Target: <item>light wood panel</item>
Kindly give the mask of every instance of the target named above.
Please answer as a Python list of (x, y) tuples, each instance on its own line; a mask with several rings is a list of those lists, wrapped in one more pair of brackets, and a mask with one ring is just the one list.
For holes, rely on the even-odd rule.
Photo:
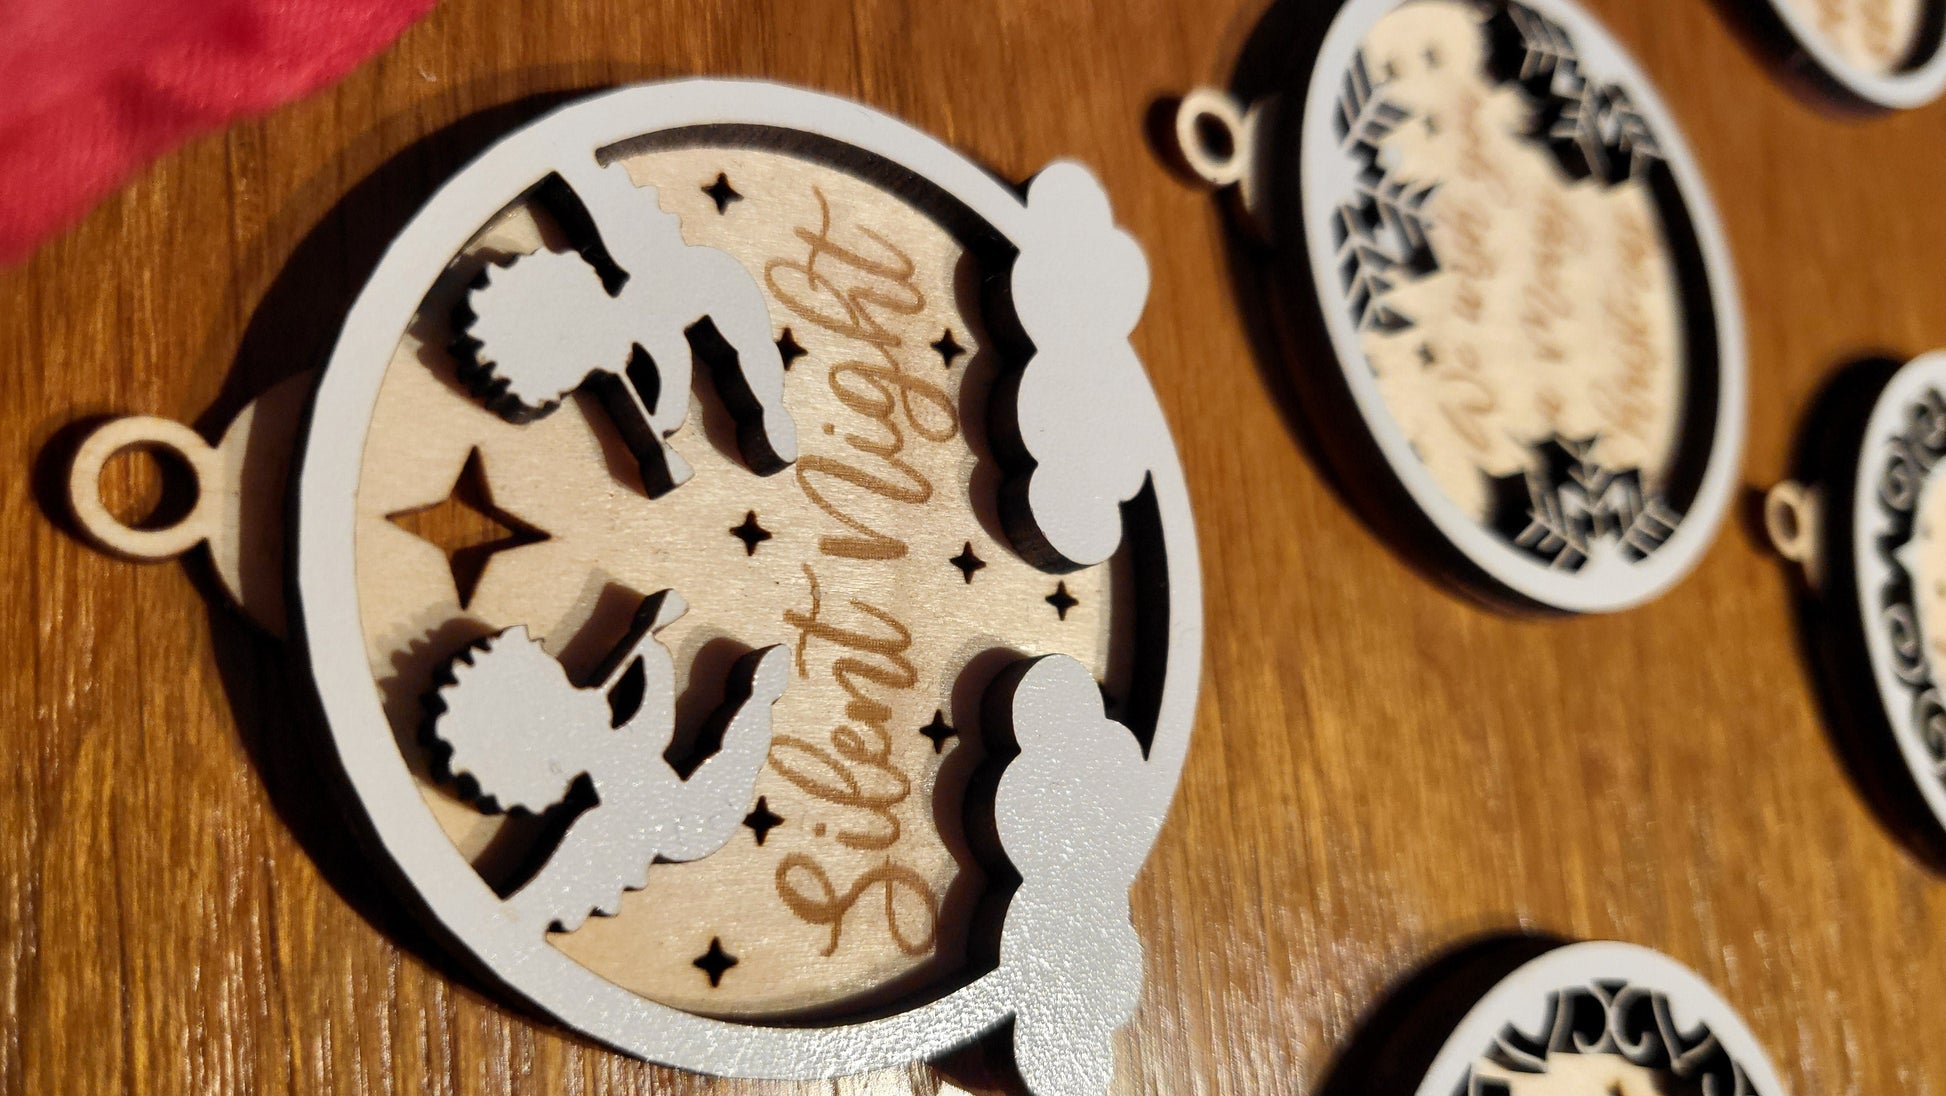
[[(88, 416), (133, 410), (218, 423), (271, 380), (314, 365), (385, 236), (463, 155), (530, 112), (507, 103), (639, 79), (704, 73), (761, 75), (857, 96), (941, 135), (1012, 177), (1069, 154), (1096, 167), (1156, 269), (1151, 304), (1136, 339), (1176, 431), (1198, 509), (1207, 579), (1208, 661), (1198, 735), (1173, 818), (1136, 892), (1135, 917), (1151, 949), (1144, 1005), (1120, 1048), (1123, 1092), (1315, 1092), (1363, 1012), (1421, 961), (1470, 934), (1511, 928), (1646, 942), (1697, 967), (1741, 1007), (1798, 1093), (1922, 1091), (1946, 1087), (1946, 1057), (1923, 1007), (1946, 959), (1946, 884), (1901, 849), (1850, 785), (1817, 712), (1783, 573), (1744, 528), (1728, 528), (1698, 574), (1657, 605), (1613, 619), (1521, 621), (1487, 613), (1423, 580), (1354, 517), (1295, 438), (1278, 361), (1259, 359), (1239, 308), (1216, 204), (1163, 172), (1142, 127), (1157, 96), (1225, 77), (1264, 0), (945, 4), (875, 0), (661, 0), (540, 3), (452, 0), (333, 91), (176, 151), (0, 285), (0, 646), (12, 663), (0, 679), (0, 1088), (10, 1092), (869, 1093), (933, 1089), (924, 1071), (821, 1086), (712, 1082), (625, 1060), (505, 1007), (453, 977), (359, 862), (300, 738), (317, 729), (283, 704), (286, 658), (174, 567), (138, 567), (88, 550), (46, 516), (60, 478), (36, 463), (51, 439)], [(1747, 484), (1780, 479), (1800, 415), (1839, 364), (1868, 352), (1911, 353), (1946, 343), (1946, 222), (1934, 213), (1946, 179), (1946, 106), (1863, 122), (1816, 110), (1772, 79), (1718, 4), (1591, 2), (1661, 84), (1721, 202), (1749, 310), (1753, 376)]]

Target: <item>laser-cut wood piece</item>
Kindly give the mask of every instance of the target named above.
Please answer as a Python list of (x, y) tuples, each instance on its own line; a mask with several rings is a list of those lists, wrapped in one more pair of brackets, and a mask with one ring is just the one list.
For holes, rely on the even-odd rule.
[[(984, 869), (950, 817), (978, 753), (977, 689), (996, 644), (1029, 655), (1068, 651), (1127, 697), (1129, 605), (1114, 574), (1127, 559), (1067, 575), (1075, 593), (1066, 616), (1045, 599), (1052, 583), (1001, 541), (996, 461), (982, 442), (997, 362), (960, 287), (970, 269), (964, 249), (905, 201), (812, 161), (751, 151), (701, 149), (638, 154), (624, 161), (638, 182), (656, 187), (694, 239), (732, 252), (752, 271), (772, 270), (772, 310), (798, 324), (809, 346), (786, 382), (787, 401), (807, 429), (807, 477), (749, 477), (705, 396), (670, 443), (699, 471), (683, 488), (646, 500), (600, 401), (577, 395), (547, 419), (516, 426), (485, 410), (458, 379), (435, 328), (401, 343), (381, 391), (359, 495), (360, 599), (374, 678), (385, 683), (396, 737), (414, 744), (436, 647), (524, 623), (579, 675), (587, 671), (584, 634), (605, 643), (610, 593), (681, 582), (698, 608), (662, 634), (677, 655), (680, 693), (719, 689), (725, 646), (801, 638), (795, 618), (821, 635), (776, 716), (785, 732), (756, 789), (790, 823), (760, 844), (740, 841), (703, 861), (658, 867), (648, 890), (624, 895), (620, 913), (550, 939), (612, 982), (656, 1000), (721, 1016), (816, 1015), (952, 971), (969, 944), (962, 906), (984, 886)], [(880, 357), (868, 339), (893, 338), (917, 408), (964, 408), (928, 426), (936, 442), (899, 423), (910, 443), (893, 455), (931, 486), (926, 504), (855, 491), (847, 469), (892, 472), (869, 452), (882, 429), (857, 399), (863, 358)], [(393, 511), (446, 499), (461, 462), (482, 472), (472, 500), (549, 538), (492, 555), (463, 586), (445, 577), (452, 545), (481, 539), (469, 522), (442, 532), (429, 518), (406, 530)], [(851, 648), (835, 640), (895, 623), (910, 633), (911, 676), (875, 654), (868, 733), (890, 747), (883, 764), (846, 756)], [(469, 858), (484, 862), (510, 855), (505, 815), (484, 815), (425, 772), (423, 789), (443, 828)], [(512, 208), (472, 241), (459, 270), (565, 244), (541, 203)], [(823, 508), (820, 498), (900, 545), (901, 559), (845, 561), (824, 553), (825, 542), (850, 552), (853, 528)], [(693, 178), (715, 178), (725, 167), (746, 195), (724, 219)], [(740, 959), (713, 983), (692, 962), (713, 936)], [(936, 352), (942, 328), (955, 330), (968, 364), (949, 369)], [(952, 560), (976, 540), (982, 567), (977, 593)], [(807, 297), (793, 276), (816, 254), (817, 284), (843, 297)], [(843, 251), (868, 259), (890, 244), (904, 256), (883, 269), (837, 261)], [(853, 324), (832, 299), (866, 300), (875, 326)], [(934, 744), (935, 717), (965, 725), (969, 734)], [(893, 846), (878, 849), (863, 822), (897, 827)], [(869, 303), (925, 301), (909, 317)], [(877, 624), (854, 601), (895, 614)]]
[(1788, 1092), (1759, 1042), (1729, 1003), (1695, 973), (1663, 954), (1628, 943), (1594, 942), (1560, 946), (1524, 963), (1482, 995), (1450, 1032), (1408, 1033), (1408, 1038), (1445, 1039), (1415, 1091), (1418, 1096), (1450, 1096), (1454, 1093), (1500, 1093), (1510, 1096), (1785, 1096)]
[(1809, 75), (1815, 84), (1846, 104), (1888, 110), (1917, 108), (1937, 99), (1946, 89), (1946, 6), (1938, 0), (1766, 0), (1769, 18), (1759, 20), (1793, 73)]
[[(274, 635), (284, 635), (284, 526), (282, 515), (291, 446), (317, 375), (309, 372), (283, 381), (238, 413), (214, 447), (184, 424), (150, 415), (113, 419), (96, 428), (79, 444), (70, 463), (67, 484), (69, 506), (81, 532), (100, 550), (133, 560), (156, 562), (175, 558), (206, 544), (212, 567), (228, 596), (258, 625)], [(100, 482), (104, 466), (116, 455), (137, 447), (165, 450), (192, 472), (197, 496), (187, 513), (167, 528), (133, 528), (116, 519), (101, 499)]]
[[(1322, 328), (1337, 363), (1294, 362), (1320, 442), (1375, 526), (1418, 534), (1407, 545), (1470, 590), (1502, 604), (1577, 612), (1620, 611), (1661, 595), (1694, 567), (1727, 512), (1741, 445), (1744, 412), (1742, 323), (1726, 247), (1696, 165), (1652, 86), (1601, 27), (1566, 0), (1352, 0), (1334, 18), (1310, 72), (1301, 111), (1275, 95), (1248, 105), (1206, 88), (1185, 95), (1174, 128), (1186, 166), (1212, 186), (1234, 191), (1239, 218), (1269, 245), (1276, 304), (1292, 328)], [(1295, 163), (1295, 181), (1274, 174)]]
[(1921, 824), (1911, 832), (1925, 852), (1935, 852), (1946, 829), (1946, 704), (1939, 684), (1946, 679), (1946, 476), (1938, 472), (1946, 451), (1946, 353), (1933, 352), (1912, 360), (1877, 388), (1867, 411), (1855, 417), (1836, 407), (1813, 422), (1820, 434), (1810, 439), (1819, 464), (1804, 471), (1814, 482), (1785, 481), (1765, 495), (1765, 528), (1777, 553), (1798, 566), (1814, 601), (1807, 625), (1814, 654), (1826, 662), (1833, 699), (1866, 715), (1859, 725), (1890, 736), (1921, 809), (1903, 813), (1903, 788), (1869, 788), (1883, 817), (1917, 814)]
[[(1186, 748), (1201, 637), (1195, 545), (1173, 443), (1127, 340), (1147, 292), (1146, 266), (1085, 170), (1057, 164), (1019, 194), (930, 139), (857, 105), (763, 84), (694, 82), (629, 89), (568, 108), (509, 138), (459, 174), (403, 233), (355, 306), (322, 385), (298, 481), (298, 576), (307, 647), (339, 756), (384, 848), (450, 936), (514, 992), (605, 1043), (688, 1068), (737, 1076), (824, 1077), (935, 1055), (1012, 1019), (1023, 1072), (1038, 1093), (1103, 1092), (1114, 1063), (1108, 1039), (1131, 1010), (1142, 966), (1125, 894), (1168, 807)], [(693, 610), (657, 636), (683, 686), (644, 672), (661, 712), (711, 675), (697, 666), (725, 640), (790, 652), (793, 677), (775, 703), (770, 762), (735, 805), (708, 813), (723, 852), (649, 869), (648, 889), (615, 902), (616, 916), (541, 937), (520, 903), (497, 895), (473, 863), (507, 828), (446, 793), (412, 758), (408, 729), (421, 675), (466, 644), (519, 623), (551, 689), (592, 649), (607, 588), (680, 591)], [(523, 309), (615, 290), (571, 264), (600, 268), (586, 230), (608, 242), (610, 213), (587, 209), (592, 227), (544, 217), (550, 174), (578, 195), (586, 166), (638, 189), (623, 205), (674, 212), (688, 245), (716, 247), (763, 285), (765, 363), (777, 361), (771, 422), (796, 421), (796, 474), (761, 479), (762, 462), (725, 463), (710, 407), (659, 438), (692, 475), (658, 494), (651, 470), (612, 460), (610, 403), (586, 397), (614, 375), (615, 356), (553, 414), (518, 424), (480, 404), (442, 348), (440, 303), (465, 295), (475, 251), (493, 279), (539, 259)], [(1002, 764), (991, 825), (1022, 889), (998, 919), (999, 962), (861, 1021), (850, 998), (809, 1017), (762, 992), (800, 967), (839, 980), (868, 948), (839, 948), (872, 926), (840, 909), (797, 927), (782, 953), (760, 935), (669, 933), (700, 907), (735, 916), (774, 900), (769, 877), (702, 887), (722, 863), (771, 863), (814, 907), (852, 894), (886, 906), (888, 938), (903, 943), (895, 876), (819, 877), (804, 866), (810, 851), (853, 842), (870, 855), (876, 817), (901, 819), (891, 834), (956, 814), (969, 734), (996, 675), (1015, 685), (1012, 728), (1023, 752)], [(463, 612), (436, 549), (385, 518), (436, 499), (476, 449), (495, 499), (549, 537), (493, 556)], [(1016, 250), (1003, 301), (1023, 346), (990, 341), (959, 286), (984, 275), (971, 248), (924, 243), (943, 227)], [(899, 813), (880, 815), (868, 797), (836, 813), (819, 797), (890, 753), (925, 760)], [(926, 179), (939, 193), (927, 230), (857, 221), (915, 200), (825, 166), (846, 155)], [(804, 726), (803, 697), (910, 674), (924, 683), (896, 700), (924, 714), (881, 725), (877, 693)], [(877, 449), (920, 472), (928, 486), (843, 469), (836, 454)], [(637, 415), (678, 415), (661, 356), (642, 342), (658, 369), (654, 403), (630, 366)], [(643, 294), (643, 330), (681, 330), (691, 308)], [(897, 992), (955, 969), (905, 965), (865, 987)], [(865, 280), (924, 278), (931, 310)], [(950, 879), (980, 882), (964, 852), (941, 848)], [(857, 491), (913, 511), (900, 525), (846, 493)], [(703, 126), (728, 125), (752, 147), (717, 149)], [(743, 394), (717, 371), (715, 391), (734, 420)], [(1100, 857), (1073, 856), (1072, 833), (1100, 833)], [(1023, 654), (1072, 654), (1031, 663), (1020, 680), (1001, 672)], [(557, 799), (553, 776), (524, 800), (543, 807)], [(909, 237), (924, 242), (904, 263), (885, 250)], [(1102, 678), (1112, 680), (1120, 721), (1105, 716)], [(724, 1010), (711, 993), (771, 1004)], [(940, 493), (984, 502), (925, 508)], [(1046, 601), (1057, 570), (1066, 612)]]

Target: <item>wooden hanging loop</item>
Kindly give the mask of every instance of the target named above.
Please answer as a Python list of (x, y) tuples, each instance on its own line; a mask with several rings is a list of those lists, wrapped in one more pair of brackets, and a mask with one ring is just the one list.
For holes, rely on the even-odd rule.
[(1235, 188), (1235, 196), (1247, 223), (1260, 234), (1265, 231), (1258, 202), (1259, 189), (1255, 159), (1256, 134), (1260, 111), (1254, 104), (1247, 107), (1226, 93), (1205, 87), (1193, 89), (1183, 96), (1175, 116), (1174, 136), (1181, 159), (1191, 172), (1212, 187), (1220, 190)]
[[(291, 451), (317, 376), (311, 372), (286, 379), (243, 408), (215, 446), (183, 423), (150, 415), (109, 420), (83, 439), (70, 466), (67, 488), (70, 508), (85, 539), (104, 552), (137, 561), (156, 562), (174, 559), (207, 542), (210, 562), (225, 590), (253, 621), (276, 636), (284, 635), (283, 523), (280, 518)], [(196, 494), (186, 515), (165, 527), (145, 528), (128, 525), (112, 514), (101, 495), (101, 475), (110, 459), (134, 449), (171, 455), (190, 470)]]
[(1175, 134), (1179, 149), (1189, 167), (1209, 184), (1220, 188), (1242, 183), (1248, 169), (1253, 118), (1230, 96), (1209, 88), (1195, 88), (1183, 97), (1175, 119)]
[(1763, 499), (1763, 519), (1766, 532), (1777, 553), (1800, 566), (1810, 586), (1815, 590), (1822, 587), (1823, 553), (1819, 538), (1822, 519), (1822, 492), (1815, 486), (1808, 486), (1792, 481), (1785, 481), (1771, 488)]
[[(134, 560), (156, 562), (176, 558), (209, 538), (214, 530), (215, 514), (208, 485), (213, 481), (217, 465), (217, 452), (194, 431), (181, 423), (154, 416), (133, 416), (107, 421), (91, 433), (78, 448), (71, 466), (68, 487), (71, 509), (81, 531), (97, 549)], [(196, 497), (186, 514), (172, 524), (154, 528), (131, 526), (114, 515), (101, 495), (101, 476), (109, 460), (134, 449), (171, 454), (192, 472)]]

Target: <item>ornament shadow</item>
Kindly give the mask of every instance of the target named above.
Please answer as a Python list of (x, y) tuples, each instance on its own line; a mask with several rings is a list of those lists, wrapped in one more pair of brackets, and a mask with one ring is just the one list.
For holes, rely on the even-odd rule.
[(1367, 1092), (1410, 1093), (1417, 1089), (1450, 1034), (1469, 1010), (1489, 991), (1522, 965), (1566, 943), (1567, 939), (1540, 934), (1495, 933), (1460, 941), (1388, 989), (1360, 1019), (1355, 1033), (1331, 1064), (1315, 1096), (1364, 1096)]
[[(1866, 421), (1876, 398), (1900, 363), (1877, 355), (1858, 358), (1838, 370), (1816, 397), (1794, 446), (1790, 475), (1800, 483), (1822, 487), (1822, 528), (1814, 532), (1825, 548), (1823, 591), (1814, 591), (1799, 573), (1793, 577), (1798, 646), (1813, 684), (1826, 737), (1855, 794), (1892, 838), (1921, 865), (1934, 874), (1946, 874), (1946, 833), (1928, 808), (1900, 754), (1873, 679), (1852, 568), (1853, 485)], [(1753, 535), (1767, 544), (1760, 517)]]

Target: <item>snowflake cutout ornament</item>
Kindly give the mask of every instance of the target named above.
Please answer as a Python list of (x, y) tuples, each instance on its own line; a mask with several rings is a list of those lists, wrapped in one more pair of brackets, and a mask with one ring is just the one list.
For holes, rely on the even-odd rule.
[[(115, 419), (83, 446), (73, 469), (77, 515), (100, 545), (157, 560), (207, 541), (230, 593), (267, 628), (290, 632), (309, 663), (332, 749), (382, 856), (448, 943), (515, 1000), (610, 1048), (716, 1076), (819, 1079), (932, 1059), (993, 1034), (1039, 1096), (1106, 1093), (1118, 1070), (1114, 1035), (1138, 1004), (1144, 962), (1127, 895), (1166, 816), (1186, 754), (1200, 661), (1201, 597), (1193, 522), (1170, 431), (1129, 339), (1148, 297), (1147, 263), (1087, 169), (1057, 162), (1017, 190), (904, 124), (848, 101), (764, 83), (698, 80), (626, 88), (570, 105), (508, 136), (444, 184), (395, 239), (351, 309), (327, 367), (265, 395), (216, 447), (162, 419)], [(204, 500), (178, 529), (128, 530), (97, 505), (100, 464), (131, 443), (172, 447), (199, 473)], [(284, 470), (264, 462), (290, 440), (291, 545), (252, 532), (279, 529)], [(270, 598), (290, 567), (294, 610)]]
[[(1744, 417), (1743, 340), (1733, 270), (1702, 179), (1653, 87), (1603, 29), (1568, 0), (1354, 0), (1337, 13), (1312, 61), (1246, 103), (1210, 89), (1189, 93), (1177, 114), (1176, 136), (1187, 167), (1208, 184), (1234, 190), (1239, 218), (1267, 248), (1250, 258), (1267, 272), (1306, 412), (1324, 451), (1369, 517), (1407, 552), (1466, 591), (1504, 608), (1615, 612), (1659, 596), (1693, 568), (1723, 520), (1733, 490)], [(1282, 43), (1263, 41), (1252, 55), (1283, 55)], [(1311, 360), (1319, 345), (1330, 346), (1335, 362)]]

